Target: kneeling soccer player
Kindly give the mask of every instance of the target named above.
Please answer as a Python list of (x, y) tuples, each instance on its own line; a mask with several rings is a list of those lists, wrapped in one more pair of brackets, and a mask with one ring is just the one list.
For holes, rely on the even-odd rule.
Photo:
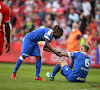
[(21, 55), (18, 59), (16, 63), (15, 69), (14, 70), (12, 74), (12, 79), (16, 79), (16, 75), (17, 71), (19, 68), (22, 62), (26, 57), (31, 56), (35, 56), (36, 58), (36, 75), (35, 80), (40, 80), (45, 81), (45, 79), (42, 79), (40, 76), (41, 63), (41, 59), (40, 50), (37, 42), (41, 41), (45, 41), (45, 45), (43, 49), (43, 50), (54, 53), (58, 56), (60, 56), (60, 55), (59, 53), (54, 51), (49, 44), (52, 40), (54, 36), (55, 40), (56, 39), (60, 38), (63, 34), (63, 29), (61, 28), (57, 25), (55, 25), (52, 29), (48, 28), (43, 28), (35, 30), (34, 31), (29, 33), (25, 36), (23, 41), (22, 44)]
[(55, 51), (61, 52), (61, 54), (60, 52), (61, 56), (66, 56), (67, 57), (74, 58), (74, 67), (72, 71), (71, 69), (68, 65), (66, 61), (62, 60), (59, 60), (59, 61), (54, 68), (53, 72), (52, 73), (51, 75), (48, 71), (46, 74), (47, 78), (48, 76), (50, 80), (53, 81), (55, 76), (58, 71), (60, 71), (61, 68), (61, 74), (66, 77), (67, 80), (71, 82), (85, 82), (86, 80), (86, 78), (88, 74), (90, 67), (91, 63), (91, 59), (89, 55), (87, 55), (87, 53), (89, 49), (89, 45), (87, 44), (83, 44), (81, 47), (80, 52), (64, 52), (58, 51), (55, 47)]

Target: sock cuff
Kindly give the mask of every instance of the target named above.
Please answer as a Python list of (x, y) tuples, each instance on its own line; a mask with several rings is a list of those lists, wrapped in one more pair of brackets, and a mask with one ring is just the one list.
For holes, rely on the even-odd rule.
[(19, 58), (22, 62), (24, 59), (21, 55)]

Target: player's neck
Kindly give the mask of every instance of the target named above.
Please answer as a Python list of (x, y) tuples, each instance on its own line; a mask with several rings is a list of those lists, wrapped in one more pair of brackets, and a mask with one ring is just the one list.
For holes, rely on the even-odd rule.
[(87, 52), (85, 51), (83, 52), (82, 50), (81, 53), (87, 54)]

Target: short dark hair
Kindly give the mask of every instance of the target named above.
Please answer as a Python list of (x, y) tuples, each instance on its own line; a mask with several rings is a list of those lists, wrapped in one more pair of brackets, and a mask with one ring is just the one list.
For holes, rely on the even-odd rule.
[(53, 28), (53, 30), (57, 30), (57, 32), (61, 33), (63, 36), (63, 30), (59, 25), (55, 25)]
[(91, 48), (90, 47), (87, 43), (85, 43), (81, 45), (86, 48), (86, 52), (89, 52), (87, 51)]

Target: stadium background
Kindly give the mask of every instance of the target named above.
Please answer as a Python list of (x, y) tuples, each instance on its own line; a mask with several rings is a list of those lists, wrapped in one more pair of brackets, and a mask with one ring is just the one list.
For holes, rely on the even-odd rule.
[[(53, 40), (51, 43), (51, 47), (55, 46), (64, 51), (67, 51), (67, 47), (66, 46), (69, 35), (72, 30), (72, 24), (73, 22), (78, 23), (79, 27), (80, 32), (81, 30), (82, 35), (80, 44), (85, 43), (85, 42), (90, 44), (91, 48), (89, 52), (90, 55), (92, 59), (92, 67), (100, 67), (100, 0), (5, 0), (2, 2), (10, 8), (11, 17), (10, 15), (11, 36), (11, 49), (9, 53), (6, 53), (5, 48), (4, 46), (3, 54), (0, 58), (0, 62), (16, 62), (18, 57), (20, 56), (21, 44), (24, 37), (27, 33), (32, 31), (38, 28), (45, 28), (43, 27), (51, 28), (55, 25), (57, 24), (62, 27), (64, 31), (64, 35), (58, 40)], [(45, 42), (39, 42), (40, 48), (41, 49), (42, 61), (43, 64), (55, 65), (60, 58), (53, 54), (49, 53), (46, 52), (42, 50), (44, 43)], [(35, 59), (34, 57), (30, 57), (26, 59), (23, 61), (26, 63), (35, 63)], [(88, 8), (90, 8), (90, 10), (86, 10), (86, 12), (83, 8), (86, 6), (83, 5), (85, 2), (86, 1), (91, 5), (86, 7)], [(64, 58), (68, 63), (69, 65), (70, 63), (70, 59), (66, 58)], [(89, 36), (91, 36), (90, 40), (89, 37)], [(89, 35), (88, 33), (89, 31)]]

